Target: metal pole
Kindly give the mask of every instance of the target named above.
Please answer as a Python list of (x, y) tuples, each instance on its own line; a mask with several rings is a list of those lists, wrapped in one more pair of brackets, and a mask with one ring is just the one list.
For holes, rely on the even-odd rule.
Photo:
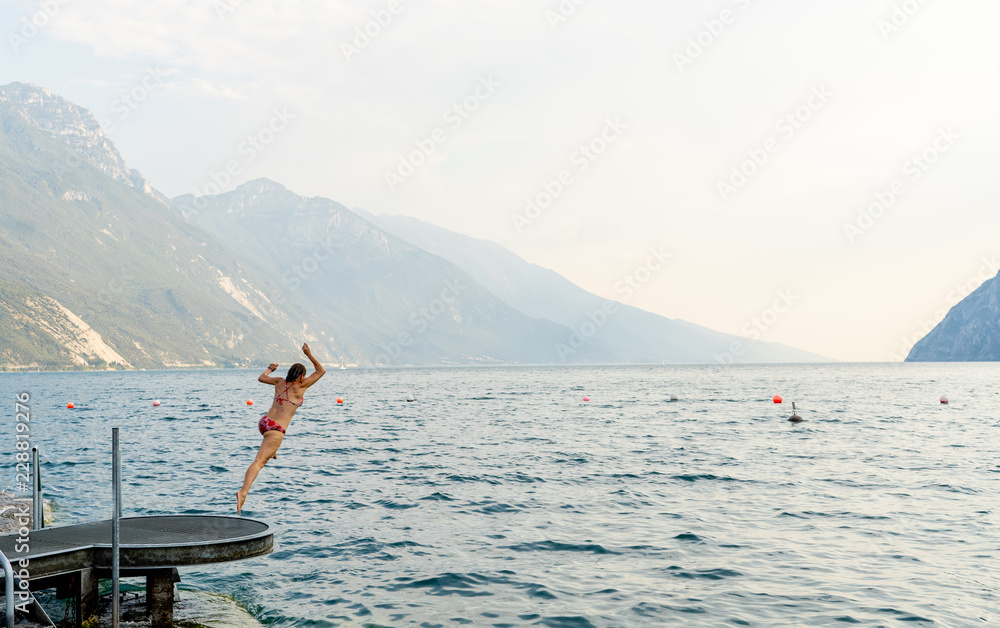
[(112, 621), (113, 628), (119, 628), (120, 618), (119, 598), (120, 572), (119, 554), (120, 536), (120, 514), (121, 510), (120, 497), (121, 470), (120, 463), (119, 440), (119, 427), (112, 427), (113, 441), (113, 467), (114, 507), (112, 521), (112, 578), (113, 582)]
[(116, 436), (115, 445), (115, 459), (114, 463), (116, 466), (117, 479), (115, 484), (116, 498), (116, 512), (119, 519), (122, 517), (123, 504), (122, 495), (122, 484), (121, 461), (120, 449), (119, 449), (117, 437)]
[(0, 551), (0, 562), (2, 562), (5, 578), (6, 624), (7, 628), (14, 628), (14, 613), (15, 609), (14, 592), (14, 572), (11, 564), (4, 554)]
[(44, 515), (42, 487), (40, 473), (40, 455), (37, 447), (32, 447), (33, 478), (32, 525), (32, 530), (41, 530), (44, 526)]

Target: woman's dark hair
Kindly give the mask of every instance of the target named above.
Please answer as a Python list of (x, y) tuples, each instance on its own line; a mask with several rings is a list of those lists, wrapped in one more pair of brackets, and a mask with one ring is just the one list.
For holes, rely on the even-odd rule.
[(296, 363), (291, 365), (285, 378), (286, 382), (293, 383), (296, 381), (306, 373), (306, 369), (304, 365), (300, 363)]

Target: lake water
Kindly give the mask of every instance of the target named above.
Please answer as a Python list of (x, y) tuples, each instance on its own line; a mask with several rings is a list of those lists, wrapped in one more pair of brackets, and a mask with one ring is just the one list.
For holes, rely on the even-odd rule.
[[(265, 558), (182, 570), (183, 590), (227, 595), (264, 624), (276, 626), (544, 626), (553, 628), (651, 626), (1000, 625), (1000, 531), (996, 497), (1000, 481), (1000, 364), (795, 365), (793, 366), (542, 367), (333, 370), (308, 392), (278, 455), (259, 476), (243, 514), (278, 524), (278, 550)], [(55, 526), (110, 516), (110, 427), (122, 427), (125, 514), (235, 513), (234, 495), (260, 441), (255, 423), (270, 404), (272, 389), (256, 382), (257, 370), (0, 374), (0, 395), (10, 410), (3, 419), (3, 485), (14, 485), (13, 416), (15, 393), (30, 392), (33, 443), (42, 449), (45, 490), (55, 504)], [(789, 424), (792, 400), (806, 422)]]

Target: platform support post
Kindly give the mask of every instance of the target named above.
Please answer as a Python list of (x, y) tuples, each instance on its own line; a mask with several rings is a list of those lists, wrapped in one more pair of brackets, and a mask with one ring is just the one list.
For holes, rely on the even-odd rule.
[(146, 578), (146, 588), (147, 602), (150, 606), (151, 628), (173, 628), (174, 577), (175, 569), (161, 569), (149, 573)]
[(99, 581), (93, 568), (85, 568), (78, 573), (78, 580), (75, 584), (79, 589), (75, 591), (77, 599), (77, 617), (80, 626), (97, 626), (98, 616)]

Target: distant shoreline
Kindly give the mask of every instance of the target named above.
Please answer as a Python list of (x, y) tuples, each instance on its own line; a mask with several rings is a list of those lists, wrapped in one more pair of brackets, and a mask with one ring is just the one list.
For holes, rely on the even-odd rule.
[[(604, 363), (582, 364), (418, 364), (384, 366), (374, 365), (360, 365), (348, 366), (345, 370), (359, 370), (370, 371), (424, 369), (477, 369), (500, 368), (582, 368), (605, 367), (659, 367), (663, 368), (678, 367), (713, 367), (721, 369), (736, 367), (765, 367), (796, 366), (801, 367), (820, 366), (877, 365), (921, 365), (934, 364), (938, 365), (951, 364), (996, 364), (1000, 361), (990, 361), (970, 360), (968, 361), (946, 361), (934, 362), (930, 361), (876, 362), (804, 362), (742, 363), (722, 365), (714, 362), (702, 363)], [(140, 373), (148, 372), (221, 371), (255, 371), (259, 368), (256, 366), (234, 367), (205, 366), (163, 367), (145, 369), (126, 368), (122, 369), (70, 368), (15, 368), (0, 366), (0, 375), (40, 373), (112, 373), (117, 372)]]

